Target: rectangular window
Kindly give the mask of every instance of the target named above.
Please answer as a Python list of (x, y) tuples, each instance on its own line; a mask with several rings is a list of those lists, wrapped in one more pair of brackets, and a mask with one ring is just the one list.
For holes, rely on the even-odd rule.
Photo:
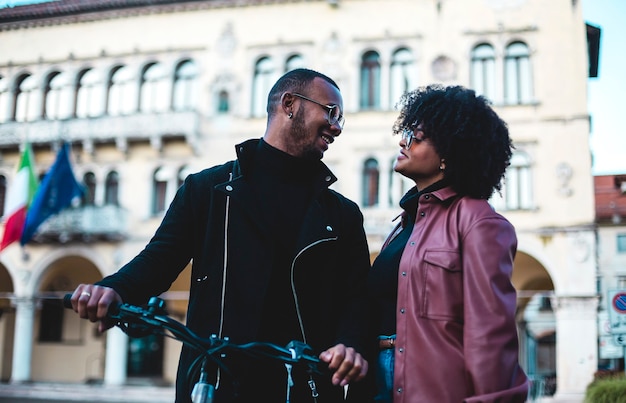
[(617, 237), (617, 252), (620, 253), (626, 253), (626, 234), (618, 234)]

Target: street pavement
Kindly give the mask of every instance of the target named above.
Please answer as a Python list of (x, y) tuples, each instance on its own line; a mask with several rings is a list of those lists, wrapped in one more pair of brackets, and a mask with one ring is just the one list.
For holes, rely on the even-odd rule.
[[(135, 403), (143, 402), (158, 403), (173, 403), (175, 399), (175, 391), (173, 386), (168, 387), (143, 385), (127, 385), (117, 386), (97, 384), (73, 384), (51, 383), (22, 383), (18, 384), (0, 383), (0, 403), (57, 403), (61, 402), (76, 403), (103, 403), (112, 402)], [(583, 403), (584, 395), (548, 397), (541, 397), (534, 399), (529, 399), (528, 402), (554, 403)]]
[(65, 402), (88, 403), (122, 402), (127, 403), (143, 402), (162, 403), (174, 403), (175, 394), (174, 387), (148, 386), (117, 386), (97, 384), (73, 384), (51, 383), (28, 383), (14, 384), (0, 383), (0, 403), (54, 403)]

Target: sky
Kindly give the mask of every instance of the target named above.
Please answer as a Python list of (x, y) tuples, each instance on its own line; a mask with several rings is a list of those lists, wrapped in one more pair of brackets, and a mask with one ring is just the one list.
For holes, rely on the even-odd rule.
[[(626, 93), (626, 49), (624, 43), (626, 39), (626, 0), (582, 0), (583, 16), (587, 23), (601, 28), (599, 68), (598, 78), (588, 78), (588, 106), (591, 122), (590, 146), (593, 154), (593, 162), (592, 171), (593, 175), (626, 174), (626, 125), (621, 120), (621, 114), (626, 114), (626, 107), (622, 104), (621, 95)], [(47, 0), (12, 0), (4, 1), (0, 0), (0, 8), (44, 1)]]
[(11, 7), (12, 7), (29, 4), (39, 3), (53, 1), (55, 0), (0, 0), (0, 8)]
[(588, 78), (588, 106), (592, 121), (590, 144), (594, 157), (592, 171), (594, 175), (617, 174), (626, 174), (626, 126), (621, 120), (621, 115), (626, 113), (626, 108), (622, 102), (621, 96), (626, 94), (626, 48), (624, 44), (626, 37), (626, 0), (582, 0), (583, 15), (586, 22), (590, 24), (601, 28), (599, 68), (598, 78)]

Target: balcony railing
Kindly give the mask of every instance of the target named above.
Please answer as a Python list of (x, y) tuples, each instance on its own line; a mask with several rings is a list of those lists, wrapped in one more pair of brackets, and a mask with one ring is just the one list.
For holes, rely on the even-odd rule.
[(158, 139), (164, 136), (185, 136), (190, 143), (194, 143), (199, 132), (200, 116), (196, 111), (181, 111), (179, 112), (149, 113), (140, 113), (122, 116), (104, 116), (89, 118), (75, 118), (63, 120), (41, 120), (30, 122), (7, 122), (0, 124), (0, 147), (17, 145), (27, 141), (33, 144), (42, 143), (48, 143), (63, 140), (74, 142), (88, 141), (93, 142), (132, 139)]
[(128, 212), (118, 206), (109, 205), (100, 207), (94, 206), (88, 206), (67, 209), (51, 217), (40, 226), (33, 240), (40, 243), (60, 242), (65, 243), (73, 241), (88, 242), (99, 240), (118, 241), (125, 239), (128, 233)]

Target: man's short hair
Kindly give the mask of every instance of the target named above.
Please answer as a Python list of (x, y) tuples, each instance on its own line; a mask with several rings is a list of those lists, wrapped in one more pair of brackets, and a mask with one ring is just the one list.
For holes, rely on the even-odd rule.
[(270, 118), (275, 112), (277, 107), (280, 103), (282, 94), (286, 92), (293, 92), (302, 93), (315, 78), (321, 78), (332, 85), (339, 90), (339, 88), (335, 81), (323, 74), (313, 70), (302, 68), (298, 68), (285, 73), (273, 86), (269, 93), (267, 103), (267, 113)]

